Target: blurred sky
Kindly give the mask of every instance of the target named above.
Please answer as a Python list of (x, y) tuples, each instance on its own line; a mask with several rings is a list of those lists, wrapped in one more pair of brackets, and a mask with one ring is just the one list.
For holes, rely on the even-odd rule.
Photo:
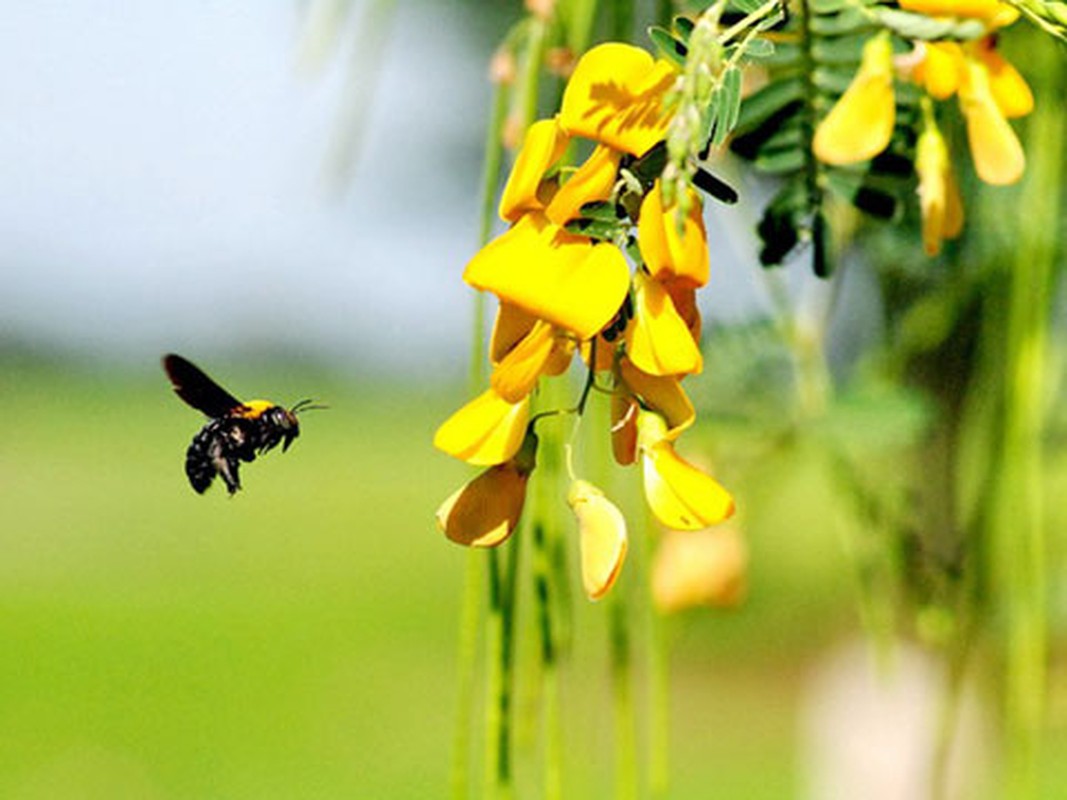
[[(444, 375), (462, 366), (472, 292), (458, 280), (463, 265), (476, 248), (477, 200), (488, 89), (484, 66), (509, 17), (471, 15), (469, 4), (398, 2), (384, 39), (379, 72), (352, 70), (352, 51), (362, 5), (342, 31), (341, 46), (319, 73), (298, 67), (303, 5), (295, 3), (168, 3), (157, 0), (119, 6), (60, 2), (8, 4), (0, 11), (0, 242), (0, 341), (63, 347), (126, 360), (156, 359), (166, 349), (196, 355), (236, 346), (273, 346), (397, 370), (429, 369)], [(344, 96), (356, 91), (365, 127), (354, 175), (344, 191), (331, 190), (328, 153), (339, 129)], [(750, 276), (716, 267), (714, 302), (727, 318), (750, 306)], [(713, 260), (719, 261), (731, 235), (714, 233)]]

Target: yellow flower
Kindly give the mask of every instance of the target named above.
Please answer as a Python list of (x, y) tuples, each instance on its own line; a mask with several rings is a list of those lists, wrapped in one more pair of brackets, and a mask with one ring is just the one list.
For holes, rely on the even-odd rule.
[(571, 234), (539, 213), (532, 212), (525, 215), (509, 230), (488, 244), (468, 263), (463, 279), (475, 288), (494, 292), (502, 302), (512, 303), (533, 316), (572, 332), (581, 340), (590, 338), (608, 323), (621, 306), (629, 288), (629, 270), (623, 254), (613, 244), (594, 243), (587, 238)]
[(437, 527), (451, 540), (464, 546), (486, 547), (496, 546), (509, 537), (517, 525), (524, 505), (528, 478), (535, 465), (537, 438), (531, 433), (526, 438), (523, 446), (515, 458), (489, 468), (457, 491), (442, 503), (436, 514)]
[(552, 222), (561, 225), (576, 217), (581, 207), (587, 203), (604, 200), (610, 197), (616, 181), (621, 153), (602, 145), (595, 148), (587, 159), (566, 181), (555, 194), (546, 209), (546, 215)]
[(542, 196), (542, 183), (545, 173), (560, 160), (569, 142), (569, 137), (559, 128), (556, 118), (537, 121), (530, 126), (502, 194), (499, 206), (500, 218), (513, 223), (526, 212), (543, 210), (546, 204)]
[(940, 253), (942, 239), (954, 239), (961, 233), (963, 224), (963, 210), (958, 188), (954, 178), (946, 144), (932, 117), (931, 112), (917, 143), (915, 164), (919, 177), (918, 189), (922, 219), (922, 230), (924, 249), (927, 255), (933, 256)]
[(1012, 119), (1028, 115), (1034, 108), (1034, 98), (1028, 85), (1017, 70), (995, 50), (994, 37), (990, 36), (974, 44), (972, 50), (987, 72), (991, 94), (1004, 117)]
[(628, 358), (624, 357), (619, 361), (616, 379), (616, 390), (612, 396), (611, 413), (613, 454), (617, 462), (623, 466), (635, 463), (637, 452), (637, 415), (642, 406), (663, 416), (669, 429), (667, 435), (672, 440), (695, 421), (695, 409), (681, 385), (681, 379), (677, 376), (656, 376), (647, 374), (638, 369)]
[(923, 86), (930, 96), (939, 100), (947, 99), (957, 92), (961, 83), (965, 66), (963, 49), (957, 42), (945, 41), (947, 42), (927, 42), (922, 45), (922, 59), (916, 66), (912, 74), (914, 81)]
[(579, 60), (564, 92), (560, 114), (560, 125), (569, 135), (585, 137), (635, 156), (642, 155), (654, 145), (665, 138), (672, 114), (665, 108), (664, 96), (674, 83), (676, 72), (671, 64), (663, 60), (655, 61), (645, 50), (623, 43), (606, 43), (591, 49)]
[(676, 308), (673, 300), (665, 287), (639, 269), (633, 277), (634, 291), (634, 317), (626, 330), (625, 338), (627, 354), (635, 366), (649, 375), (672, 375), (698, 373), (703, 369), (702, 357), (691, 330)]
[(604, 596), (614, 584), (621, 570), (627, 550), (627, 535), (625, 519), (617, 507), (607, 499), (601, 490), (584, 480), (573, 480), (568, 494), (567, 501), (578, 520), (581, 557), (581, 570), (584, 589), (591, 600), (597, 600)]
[(638, 227), (638, 241), (642, 258), (651, 276), (660, 282), (672, 279), (680, 286), (695, 288), (706, 285), (709, 275), (709, 258), (707, 240), (703, 217), (703, 206), (699, 194), (689, 189), (689, 210), (680, 236), (676, 225), (674, 208), (664, 209), (660, 182), (658, 180), (642, 201)]
[(457, 411), (437, 429), (433, 444), (442, 451), (471, 464), (483, 466), (500, 464), (512, 458), (518, 451), (524, 439), (529, 419), (529, 397), (513, 404), (502, 398), (496, 391), (489, 389)]
[(899, 4), (902, 9), (932, 16), (945, 16), (978, 19), (983, 21), (992, 28), (1008, 25), (1018, 18), (1019, 12), (1009, 5), (998, 0), (900, 0)]
[(696, 531), (670, 531), (665, 534), (655, 554), (652, 566), (652, 598), (657, 608), (664, 613), (670, 613), (697, 606), (735, 606), (742, 600), (746, 589), (748, 556), (744, 541), (736, 529), (729, 527)]
[(965, 76), (959, 90), (960, 106), (965, 118), (969, 144), (976, 172), (981, 180), (992, 185), (1008, 185), (1019, 181), (1025, 169), (1025, 155), (1018, 139), (992, 93), (989, 70), (981, 61), (967, 58)]
[(645, 497), (653, 513), (662, 524), (669, 528), (681, 530), (696, 530), (716, 524), (730, 517), (734, 511), (734, 501), (730, 494), (715, 480), (679, 456), (676, 452), (664, 418), (654, 412), (640, 411), (637, 418), (638, 449), (642, 456)]
[(495, 365), (489, 384), (504, 400), (514, 403), (529, 395), (542, 374), (558, 374), (569, 364), (574, 348), (573, 340), (562, 335), (558, 329), (542, 320), (536, 320), (526, 335)]
[(864, 46), (859, 70), (846, 91), (816, 128), (813, 144), (814, 153), (823, 162), (835, 165), (851, 164), (871, 159), (888, 147), (895, 123), (895, 103), (893, 87), (892, 49), (888, 33), (881, 33), (868, 40)]

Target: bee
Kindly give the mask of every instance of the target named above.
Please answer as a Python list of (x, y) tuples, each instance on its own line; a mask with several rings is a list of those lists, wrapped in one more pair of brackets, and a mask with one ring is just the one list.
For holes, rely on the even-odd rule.
[(194, 437), (186, 453), (185, 472), (193, 489), (200, 494), (204, 493), (217, 475), (221, 476), (231, 496), (240, 489), (239, 463), (254, 461), (257, 455), (267, 452), (281, 443), (284, 453), (299, 435), (298, 411), (326, 408), (304, 399), (288, 409), (267, 400), (240, 401), (224, 389), (190, 361), (176, 354), (166, 354), (162, 360), (163, 367), (177, 395), (189, 405), (211, 418)]

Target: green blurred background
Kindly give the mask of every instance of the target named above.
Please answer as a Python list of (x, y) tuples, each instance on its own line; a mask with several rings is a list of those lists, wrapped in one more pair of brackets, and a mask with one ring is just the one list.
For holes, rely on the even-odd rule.
[[(363, 61), (336, 57), (314, 81), (297, 75), (301, 14), (244, 3), (222, 10), (149, 4), (121, 17), (54, 3), (1, 12), (0, 90), (20, 103), (19, 125), (0, 127), (5, 185), (0, 221), (5, 248), (0, 296), (0, 404), (7, 420), (0, 441), (0, 798), (423, 798), (447, 795), (457, 704), (457, 643), (466, 554), (435, 531), (432, 512), (470, 473), (430, 446), (435, 427), (462, 402), (470, 295), (458, 276), (474, 247), (487, 59), (519, 5), (397, 4), (373, 90), (358, 87), (360, 148), (342, 190), (320, 174), (336, 172), (335, 130), (348, 124), (342, 100)], [(707, 292), (708, 368), (690, 389), (707, 424), (686, 437), (693, 458), (711, 453), (737, 500), (750, 558), (747, 600), (736, 610), (695, 610), (660, 621), (669, 656), (669, 798), (818, 797), (826, 772), (864, 763), (863, 744), (904, 775), (909, 753), (930, 743), (938, 670), (908, 648), (884, 649), (862, 637), (872, 618), (865, 524), (841, 489), (838, 446), (843, 440), (871, 465), (902, 471), (895, 449), (913, 441), (926, 411), (910, 394), (846, 392), (812, 431), (793, 430), (778, 404), (788, 370), (751, 265), (753, 209), (717, 215), (714, 291)], [(244, 492), (231, 499), (217, 487), (199, 498), (182, 475), (184, 451), (203, 419), (173, 396), (157, 360), (168, 349), (192, 358), (239, 397), (266, 397), (288, 405), (309, 395), (331, 406), (302, 418), (302, 436), (288, 453), (273, 452), (243, 469)], [(605, 797), (614, 780), (607, 611), (575, 600), (574, 648), (561, 676), (566, 797)], [(842, 290), (851, 312), (835, 322), (830, 366), (843, 372), (880, 342), (876, 276), (856, 268)], [(535, 647), (528, 631), (520, 638), (516, 744), (521, 796), (539, 796)], [(997, 685), (979, 669), (974, 718), (968, 716), (970, 797), (995, 796)], [(1054, 660), (1042, 795), (1058, 798), (1067, 782), (1067, 681)], [(1053, 653), (1064, 639), (1063, 545), (1052, 540)], [(1049, 442), (1047, 496), (1061, 496), (1067, 471), (1062, 436)], [(882, 675), (898, 675), (900, 694), (880, 694), (864, 678), (881, 652)], [(801, 268), (782, 281), (799, 305), (813, 284)], [(653, 724), (641, 694), (639, 744), (647, 744)], [(1063, 529), (1065, 511), (1052, 502), (1050, 528)], [(362, 41), (354, 18), (346, 47)], [(868, 789), (888, 785), (872, 771)]]

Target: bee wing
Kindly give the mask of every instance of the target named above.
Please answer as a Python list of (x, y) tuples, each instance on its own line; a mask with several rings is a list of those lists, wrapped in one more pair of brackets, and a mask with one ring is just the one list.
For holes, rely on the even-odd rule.
[(168, 354), (163, 357), (163, 367), (169, 378), (177, 395), (191, 406), (211, 417), (216, 418), (225, 416), (235, 409), (243, 406), (241, 402), (216, 383), (200, 369), (184, 358), (175, 354)]

